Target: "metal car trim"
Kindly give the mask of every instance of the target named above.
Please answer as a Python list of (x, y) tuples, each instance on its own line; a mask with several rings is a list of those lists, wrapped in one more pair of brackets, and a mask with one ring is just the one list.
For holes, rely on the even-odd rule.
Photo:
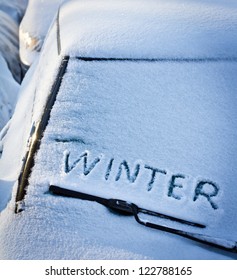
[(23, 210), (22, 205), (22, 201), (23, 201), (27, 191), (27, 187), (29, 183), (29, 177), (31, 173), (33, 167), (35, 163), (35, 156), (40, 147), (41, 140), (44, 132), (47, 126), (50, 116), (51, 110), (55, 102), (57, 95), (59, 89), (69, 61), (69, 56), (65, 56), (62, 60), (58, 73), (47, 100), (42, 116), (41, 120), (35, 125), (34, 133), (30, 137), (30, 141), (29, 148), (24, 158), (22, 168), (18, 180), (18, 186), (17, 190), (16, 197), (15, 213), (21, 212)]
[(203, 63), (222, 62), (237, 62), (237, 57), (200, 57), (194, 58), (196, 57), (184, 58), (175, 57), (145, 58), (132, 58), (108, 57), (95, 57), (77, 56), (76, 59), (88, 62), (93, 61), (101, 62), (105, 61), (109, 61), (126, 62), (126, 61), (133, 62), (153, 62), (174, 63)]

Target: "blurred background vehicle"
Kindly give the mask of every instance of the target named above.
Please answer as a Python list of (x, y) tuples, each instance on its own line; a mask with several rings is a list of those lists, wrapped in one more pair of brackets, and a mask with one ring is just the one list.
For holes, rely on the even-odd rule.
[(26, 66), (30, 66), (40, 51), (46, 35), (53, 19), (57, 12), (58, 8), (61, 3), (66, 0), (29, 0), (29, 2), (24, 16), (21, 22), (19, 31), (20, 43), (20, 56), (21, 60)]
[(19, 86), (23, 77), (22, 66), (19, 57), (19, 25), (24, 13), (27, 4), (27, 0), (16, 0), (10, 1), (4, 0), (0, 0), (0, 131), (8, 121), (11, 117), (14, 110), (16, 101), (18, 96)]

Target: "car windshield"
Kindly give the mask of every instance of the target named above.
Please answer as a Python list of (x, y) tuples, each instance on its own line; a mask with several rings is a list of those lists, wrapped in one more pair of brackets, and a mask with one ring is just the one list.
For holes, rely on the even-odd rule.
[[(29, 182), (28, 195), (25, 200), (25, 206), (39, 204), (48, 197), (47, 192), (50, 184), (109, 199), (114, 198), (133, 203), (140, 207), (182, 219), (194, 221), (206, 225), (205, 229), (193, 229), (198, 233), (229, 239), (234, 239), (237, 229), (235, 216), (237, 191), (233, 186), (236, 179), (236, 173), (231, 167), (236, 165), (237, 112), (236, 114), (237, 99), (234, 93), (237, 83), (234, 75), (237, 69), (237, 62), (227, 59), (170, 60), (108, 59), (70, 58), (41, 144)], [(65, 198), (63, 204), (71, 205), (72, 200)], [(80, 199), (71, 208), (80, 203)], [(188, 226), (181, 225), (181, 229)]]

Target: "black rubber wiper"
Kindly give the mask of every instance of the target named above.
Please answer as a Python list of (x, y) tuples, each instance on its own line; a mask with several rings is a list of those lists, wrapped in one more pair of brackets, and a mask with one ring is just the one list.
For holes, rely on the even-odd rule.
[(118, 211), (124, 214), (130, 215), (134, 215), (134, 210), (136, 210), (136, 213), (143, 213), (148, 215), (155, 216), (161, 218), (166, 219), (183, 224), (187, 225), (201, 228), (205, 228), (205, 225), (198, 223), (182, 219), (167, 215), (141, 208), (132, 203), (127, 202), (123, 200), (115, 199), (107, 199), (92, 195), (59, 187), (60, 186), (51, 185), (49, 189), (49, 191), (53, 193), (58, 195), (81, 199), (85, 200), (92, 201), (99, 203), (116, 211)]
[(138, 223), (147, 227), (167, 232), (187, 238), (210, 246), (225, 250), (230, 252), (237, 253), (237, 242), (235, 241), (209, 236), (204, 234), (194, 233), (169, 227), (156, 223), (148, 222), (147, 220), (143, 220), (138, 216), (141, 214), (158, 217), (162, 219), (167, 219), (179, 223), (195, 227), (201, 228), (205, 228), (206, 226), (197, 222), (189, 221), (168, 215), (156, 212), (141, 208), (134, 204), (123, 200), (117, 199), (108, 199), (84, 193), (68, 189), (53, 185), (50, 185), (49, 190), (52, 193), (57, 195), (75, 198), (96, 202), (108, 207), (113, 210), (129, 215), (133, 215), (135, 219)]

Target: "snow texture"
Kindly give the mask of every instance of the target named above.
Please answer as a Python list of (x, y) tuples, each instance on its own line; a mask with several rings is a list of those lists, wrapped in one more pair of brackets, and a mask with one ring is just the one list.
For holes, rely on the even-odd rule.
[(6, 61), (11, 72), (16, 81), (19, 82), (21, 81), (21, 68), (19, 60), (19, 53), (18, 48), (19, 50), (18, 39), (18, 26), (12, 18), (2, 11), (0, 9), (0, 52), (3, 57)]
[[(236, 82), (237, 64), (234, 52), (237, 44), (235, 34), (237, 16), (235, 1), (209, 1), (182, 1), (183, 5), (178, 5), (176, 1), (147, 1), (138, 1), (134, 10), (134, 1), (110, 1), (107, 7), (102, 0), (100, 6), (93, 1), (75, 1), (64, 6), (60, 13), (62, 54), (96, 57), (153, 58), (156, 61), (86, 61), (71, 57), (36, 158), (25, 201), (25, 211), (14, 215), (16, 182), (32, 124), (40, 120), (45, 103), (57, 71), (61, 58), (55, 50), (56, 26), (52, 26), (39, 60), (35, 61), (23, 84), (15, 113), (5, 137), (0, 165), (1, 186), (14, 184), (12, 199), (0, 216), (0, 258), (5, 259), (236, 259), (236, 255), (160, 231), (149, 229), (137, 223), (133, 217), (117, 214), (94, 202), (56, 196), (48, 193), (48, 187), (52, 184), (108, 198), (116, 198), (131, 201), (141, 207), (205, 224), (205, 230), (179, 224), (179, 229), (235, 241), (237, 236), (236, 209), (237, 190), (234, 186), (237, 179), (235, 169), (236, 161), (237, 113)], [(75, 34), (75, 22), (81, 23), (83, 28)], [(18, 144), (13, 139), (17, 132), (19, 136)], [(154, 45), (148, 44), (153, 37)]]
[[(236, 58), (237, 41), (235, 36), (237, 25), (236, 21), (237, 11), (237, 2), (232, 0), (230, 1), (218, 0), (213, 1), (207, 0), (202, 1), (176, 0), (151, 0), (145, 1), (141, 0), (133, 1), (128, 0), (114, 1), (101, 0), (103, 1), (90, 0), (86, 1), (73, 1), (65, 4), (65, 9), (60, 14), (60, 22), (64, 22), (60, 26), (60, 32), (62, 39), (62, 52), (82, 56), (117, 57), (139, 58), (143, 57), (148, 58), (204, 58), (208, 57), (219, 58)], [(69, 15), (73, 12), (78, 16), (73, 17)], [(75, 37), (75, 30), (77, 30), (77, 34)]]
[(0, 85), (1, 83), (0, 90), (0, 131), (8, 121), (11, 117), (15, 107), (15, 105), (17, 98), (19, 89), (19, 85), (13, 78), (4, 58), (0, 54)]

